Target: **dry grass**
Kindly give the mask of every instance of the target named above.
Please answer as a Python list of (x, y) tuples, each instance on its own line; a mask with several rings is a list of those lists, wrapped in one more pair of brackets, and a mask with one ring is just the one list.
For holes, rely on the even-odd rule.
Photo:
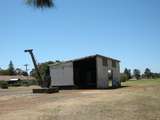
[(0, 120), (160, 120), (160, 93), (159, 95), (160, 87), (160, 79), (156, 80), (131, 81), (123, 84), (130, 87), (125, 87), (120, 89), (110, 90), (71, 90), (61, 91), (60, 93), (52, 94), (46, 95), (48, 94), (33, 95), (31, 92), (32, 87), (26, 88), (13, 88), (6, 91), (7, 95), (4, 95), (4, 91), (0, 90)]

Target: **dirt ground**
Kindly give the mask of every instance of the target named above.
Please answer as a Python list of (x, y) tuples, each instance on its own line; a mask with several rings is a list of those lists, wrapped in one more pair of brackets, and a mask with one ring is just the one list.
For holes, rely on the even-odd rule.
[(146, 82), (142, 83), (134, 82), (128, 82), (123, 85), (128, 86), (119, 89), (101, 90), (63, 90), (58, 93), (52, 94), (32, 94), (32, 89), (37, 86), (28, 87), (24, 87), (12, 88), (5, 90), (0, 89), (0, 120), (160, 120), (160, 80), (155, 80), (155, 82), (148, 82), (146, 85)]

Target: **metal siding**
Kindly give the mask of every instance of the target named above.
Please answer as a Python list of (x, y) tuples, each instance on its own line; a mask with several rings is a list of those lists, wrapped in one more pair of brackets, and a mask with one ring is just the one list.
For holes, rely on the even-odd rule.
[(70, 63), (66, 63), (55, 66), (51, 66), (50, 69), (51, 81), (51, 85), (54, 86), (72, 86), (74, 85), (73, 80), (73, 64), (71, 61)]
[(108, 59), (108, 66), (104, 66), (103, 64), (103, 60), (102, 57), (98, 57), (96, 58), (97, 62), (97, 88), (107, 88), (109, 87), (108, 74), (108, 70), (112, 70), (113, 72), (113, 80), (121, 81), (120, 80), (120, 67), (119, 62), (116, 62), (116, 68), (112, 67), (112, 60), (110, 59)]
[(108, 80), (107, 67), (103, 66), (103, 62), (101, 57), (98, 57), (96, 58), (97, 62), (97, 88), (108, 88)]

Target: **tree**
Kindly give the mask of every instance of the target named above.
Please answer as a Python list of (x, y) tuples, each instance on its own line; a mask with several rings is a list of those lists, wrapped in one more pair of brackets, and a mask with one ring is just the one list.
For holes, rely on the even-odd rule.
[(11, 60), (8, 67), (9, 76), (10, 75), (15, 75), (15, 71), (14, 66)]
[(35, 69), (32, 69), (30, 72), (30, 76), (34, 77), (38, 79), (37, 73), (36, 73)]
[(154, 79), (160, 78), (160, 73), (151, 73), (151, 77)]
[(22, 75), (23, 70), (19, 68), (17, 68), (15, 69), (16, 75)]
[(26, 76), (28, 76), (28, 73), (25, 71), (23, 71), (21, 75)]
[(146, 68), (144, 74), (146, 78), (151, 78), (152, 77), (152, 73), (150, 69), (148, 68)]
[(128, 80), (131, 79), (131, 70), (126, 68), (125, 67), (124, 73), (127, 77)]
[(10, 62), (7, 69), (0, 69), (0, 75), (19, 75), (28, 76), (28, 73), (25, 71), (19, 68), (17, 68), (15, 69), (13, 64), (11, 60)]
[(0, 75), (9, 75), (9, 73), (8, 69), (5, 70), (1, 69), (0, 71)]
[[(57, 62), (51, 61), (47, 61), (49, 62), (45, 62), (38, 65), (39, 70), (40, 74), (42, 77), (43, 79), (45, 76), (45, 75), (48, 71), (48, 66), (51, 64), (59, 63), (61, 61), (55, 61)], [(30, 73), (30, 75), (38, 79), (38, 77), (36, 73), (35, 69), (32, 69)]]
[(126, 74), (122, 73), (121, 72), (120, 77), (121, 82), (126, 82), (128, 80), (128, 76)]
[(54, 2), (53, 1), (55, 0), (26, 0), (26, 4), (39, 8), (49, 8), (54, 7)]
[(16, 68), (15, 73), (16, 71), (16, 75), (19, 75), (28, 76), (28, 73), (25, 71), (19, 68)]
[(136, 79), (139, 80), (141, 76), (140, 73), (141, 75), (140, 70), (136, 69), (134, 69), (133, 73)]

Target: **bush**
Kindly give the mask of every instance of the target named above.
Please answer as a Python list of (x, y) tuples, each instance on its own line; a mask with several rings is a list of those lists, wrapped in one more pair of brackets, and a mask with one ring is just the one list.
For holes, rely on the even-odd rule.
[(18, 81), (14, 83), (10, 83), (9, 86), (14, 87), (26, 86), (37, 85), (38, 85), (38, 84), (37, 80), (21, 80), (19, 81)]
[(21, 85), (21, 83), (19, 82), (17, 82), (13, 84), (11, 85), (15, 87), (20, 87)]
[(21, 86), (30, 86), (29, 82), (24, 80), (22, 81), (21, 82)]
[(0, 87), (3, 89), (8, 89), (8, 83), (5, 81), (0, 81)]
[(121, 82), (126, 82), (128, 79), (127, 75), (125, 74), (121, 74), (120, 78)]
[(21, 86), (25, 86), (38, 85), (38, 81), (36, 80), (21, 80)]

